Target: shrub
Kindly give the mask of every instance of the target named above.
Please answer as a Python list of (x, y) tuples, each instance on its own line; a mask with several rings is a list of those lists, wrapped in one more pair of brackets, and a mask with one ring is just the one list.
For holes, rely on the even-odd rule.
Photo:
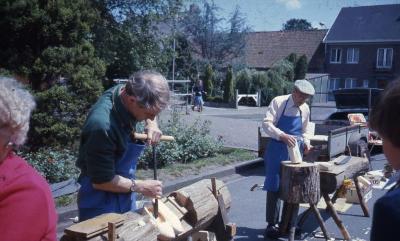
[[(171, 135), (175, 137), (175, 141), (169, 142), (160, 142), (157, 146), (157, 160), (160, 167), (177, 162), (186, 163), (204, 157), (213, 156), (222, 149), (222, 139), (216, 140), (210, 134), (210, 121), (199, 122), (201, 120), (197, 120), (192, 124), (187, 124), (181, 120), (178, 112), (172, 112), (169, 121), (165, 122), (160, 121), (160, 127), (165, 135)], [(145, 153), (141, 157), (138, 164), (138, 168), (145, 168), (152, 165), (152, 148), (146, 148)]]
[(17, 153), (22, 157), (42, 175), (50, 183), (54, 183), (63, 181), (68, 179), (72, 177), (76, 177), (79, 172), (75, 166), (76, 154), (71, 151), (67, 149), (62, 150), (53, 148), (42, 148), (34, 152), (29, 152), (22, 150)]
[(234, 89), (234, 84), (233, 75), (233, 71), (231, 66), (229, 66), (227, 71), (226, 76), (224, 83), (224, 92), (223, 97), (224, 101), (229, 103), (230, 102), (234, 100), (234, 94), (235, 96)]
[(208, 64), (205, 70), (203, 85), (204, 89), (207, 93), (207, 97), (212, 96), (213, 91), (214, 87), (213, 85), (214, 73), (211, 64)]
[(207, 100), (208, 101), (210, 102), (221, 103), (225, 102), (222, 96), (215, 96), (211, 97), (208, 97)]
[(308, 67), (307, 58), (305, 55), (303, 55), (297, 60), (295, 68), (295, 79), (304, 79), (306, 75)]

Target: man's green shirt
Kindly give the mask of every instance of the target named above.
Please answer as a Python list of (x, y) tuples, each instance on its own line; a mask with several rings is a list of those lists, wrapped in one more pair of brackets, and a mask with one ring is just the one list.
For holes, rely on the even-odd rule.
[(105, 91), (90, 111), (82, 130), (78, 158), (76, 164), (81, 170), (81, 175), (88, 176), (93, 183), (104, 183), (112, 180), (115, 175), (115, 163), (122, 158), (130, 138), (130, 134), (135, 128), (137, 122), (131, 114), (125, 108), (119, 95), (120, 90), (124, 85), (118, 85), (106, 91)]

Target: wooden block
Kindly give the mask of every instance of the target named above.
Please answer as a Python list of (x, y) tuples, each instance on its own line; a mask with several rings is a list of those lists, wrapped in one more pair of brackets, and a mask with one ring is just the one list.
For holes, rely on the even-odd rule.
[(82, 238), (86, 238), (87, 239), (97, 235), (104, 232), (107, 232), (108, 228), (108, 223), (114, 223), (117, 227), (122, 225), (124, 221), (124, 215), (120, 214), (112, 213), (107, 213), (109, 214), (104, 214), (88, 220), (75, 224), (69, 227), (64, 230), (65, 233), (71, 236)]
[(178, 204), (175, 198), (176, 197), (170, 196), (164, 199), (163, 200), (164, 204), (180, 219), (187, 213), (188, 213), (188, 210), (184, 207)]
[(109, 222), (108, 225), (108, 241), (116, 241), (117, 237), (116, 232), (116, 227), (115, 223)]
[(217, 241), (214, 233), (207, 231), (199, 231), (191, 235), (192, 241)]
[(175, 234), (179, 234), (185, 231), (180, 220), (164, 203), (165, 202), (160, 201), (158, 204), (159, 212), (159, 214), (163, 216), (166, 222), (169, 222), (172, 227), (173, 227)]
[(236, 235), (237, 231), (237, 225), (234, 223), (228, 223), (226, 226), (227, 233), (229, 233), (232, 238)]

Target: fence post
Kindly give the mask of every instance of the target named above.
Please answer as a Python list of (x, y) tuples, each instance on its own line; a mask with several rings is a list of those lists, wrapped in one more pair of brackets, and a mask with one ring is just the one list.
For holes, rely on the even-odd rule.
[(238, 109), (238, 89), (236, 89), (235, 92), (235, 108)]

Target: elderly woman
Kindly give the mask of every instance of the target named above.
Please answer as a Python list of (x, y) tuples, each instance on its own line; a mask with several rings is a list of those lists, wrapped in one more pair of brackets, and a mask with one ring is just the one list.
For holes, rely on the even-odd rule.
[(36, 105), (31, 94), (22, 88), (20, 84), (15, 80), (10, 78), (0, 77), (0, 230), (1, 240), (10, 241), (45, 241), (56, 240), (56, 229), (57, 217), (53, 200), (48, 184), (39, 174), (20, 157), (15, 154), (13, 150), (16, 147), (23, 144), (26, 138), (29, 127), (29, 121), (31, 112)]

